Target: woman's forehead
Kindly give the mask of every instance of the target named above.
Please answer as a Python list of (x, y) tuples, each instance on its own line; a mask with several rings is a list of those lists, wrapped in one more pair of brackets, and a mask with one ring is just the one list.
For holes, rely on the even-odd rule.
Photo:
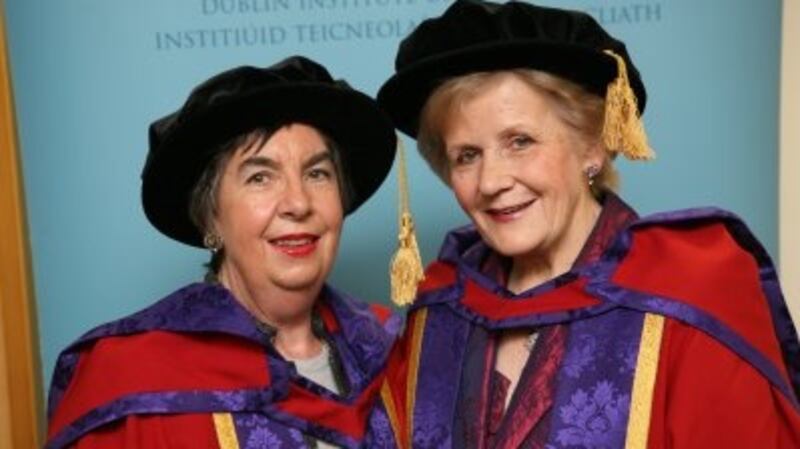
[(476, 95), (464, 99), (454, 104), (444, 116), (441, 129), (446, 134), (456, 128), (475, 125), (486, 125), (497, 122), (502, 122), (506, 125), (511, 125), (510, 121), (522, 122), (528, 124), (549, 122), (553, 113), (552, 106), (545, 95), (533, 89), (520, 79), (508, 78), (501, 82), (493, 84)]
[(261, 132), (254, 132), (247, 135), (234, 151), (236, 159), (241, 160), (256, 156), (266, 157), (274, 160), (295, 159), (305, 159), (315, 156), (319, 153), (331, 152), (323, 134), (317, 129), (309, 125), (298, 123), (290, 123), (282, 126), (269, 134)]

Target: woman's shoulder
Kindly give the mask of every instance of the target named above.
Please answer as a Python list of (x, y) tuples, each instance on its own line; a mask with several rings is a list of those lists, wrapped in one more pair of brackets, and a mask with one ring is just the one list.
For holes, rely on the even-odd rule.
[[(236, 350), (248, 352), (250, 347), (256, 348), (261, 335), (239, 306), (229, 299), (226, 291), (220, 287), (207, 284), (197, 283), (180, 288), (145, 308), (122, 318), (102, 324), (89, 331), (64, 349), (57, 360), (52, 377), (49, 405), (51, 411), (61, 399), (62, 395), (77, 382), (87, 383), (89, 387), (94, 388), (93, 378), (105, 379), (99, 387), (111, 385), (110, 379), (130, 378), (139, 385), (145, 385), (148, 378), (168, 378), (170, 366), (175, 368), (173, 375), (216, 357), (209, 356), (219, 348), (224, 348), (219, 360), (226, 360), (225, 354), (237, 355)], [(251, 340), (254, 344), (249, 346), (246, 340)], [(199, 360), (187, 360), (192, 357)]]
[(658, 260), (658, 265), (674, 269), (674, 262), (691, 269), (699, 269), (698, 275), (707, 275), (709, 270), (725, 270), (728, 274), (733, 267), (735, 273), (751, 272), (756, 274), (761, 269), (772, 269), (772, 261), (764, 247), (742, 219), (734, 213), (720, 208), (707, 207), (677, 210), (657, 213), (640, 218), (634, 221), (626, 228), (608, 253), (611, 258), (619, 258), (622, 254), (626, 263), (633, 264), (641, 260), (654, 258)]
[(708, 206), (661, 211), (642, 216), (631, 222), (628, 228), (633, 230), (653, 228), (694, 229), (711, 227), (717, 225), (724, 225), (730, 229), (740, 232), (745, 232), (753, 236), (743, 219), (734, 212), (718, 207)]
[(179, 412), (200, 392), (229, 391), (268, 385), (269, 381), (265, 368), (266, 360), (258, 345), (248, 344), (224, 334), (196, 335), (154, 330), (133, 334), (101, 338), (60, 359), (54, 374), (50, 392), (48, 438), (52, 440), (69, 438), (86, 433), (108, 421), (139, 413), (151, 413), (155, 410), (173, 410)]
[(630, 225), (619, 237), (606, 254), (604, 262), (610, 262), (613, 267), (610, 279), (616, 285), (695, 307), (729, 324), (738, 323), (744, 315), (751, 320), (761, 316), (771, 329), (770, 310), (778, 306), (782, 299), (775, 295), (768, 294), (771, 290), (764, 285), (776, 281), (774, 268), (768, 254), (740, 218), (723, 209), (705, 208), (665, 212), (641, 218)]
[(244, 321), (236, 319), (241, 309), (226, 300), (224, 289), (207, 284), (192, 284), (170, 294), (145, 309), (118, 320), (101, 325), (90, 331), (62, 352), (54, 369), (48, 401), (50, 438), (78, 429), (86, 416), (111, 416), (116, 408), (130, 411), (143, 404), (149, 404), (168, 399), (173, 392), (229, 390), (268, 384), (263, 349), (255, 336), (246, 340), (248, 329)]
[(388, 344), (396, 338), (403, 326), (404, 317), (385, 304), (374, 301), (365, 301), (354, 297), (330, 286), (326, 285), (324, 293), (326, 306), (320, 309), (327, 328), (334, 331), (341, 331), (348, 335), (353, 336), (357, 334), (367, 334), (375, 336), (381, 336), (380, 340)]
[(135, 337), (145, 333), (183, 333), (187, 334), (207, 332), (227, 333), (255, 339), (259, 335), (248, 314), (232, 297), (226, 289), (216, 284), (200, 283), (192, 283), (170, 293), (145, 308), (121, 318), (100, 325), (87, 332), (65, 349), (64, 354), (100, 339), (115, 338), (119, 341), (129, 338), (136, 342)]
[(93, 357), (135, 361), (140, 352), (146, 352), (151, 358), (161, 354), (168, 358), (174, 343), (194, 341), (198, 344), (204, 341), (203, 336), (209, 334), (227, 335), (231, 337), (242, 337), (260, 343), (262, 336), (246, 311), (233, 300), (227, 290), (218, 285), (203, 283), (193, 283), (180, 288), (142, 309), (126, 316), (97, 326), (84, 334), (62, 351), (58, 363), (62, 364), (77, 356), (91, 353)]
[(614, 267), (608, 279), (616, 286), (650, 299), (642, 302), (640, 306), (676, 318), (713, 336), (756, 365), (766, 367), (762, 370), (770, 374), (776, 384), (781, 384), (781, 376), (773, 373), (783, 372), (785, 363), (796, 382), (800, 379), (800, 347), (782, 295), (776, 272), (769, 255), (741, 218), (731, 212), (716, 208), (701, 208), (660, 213), (637, 220), (619, 238), (606, 257)]

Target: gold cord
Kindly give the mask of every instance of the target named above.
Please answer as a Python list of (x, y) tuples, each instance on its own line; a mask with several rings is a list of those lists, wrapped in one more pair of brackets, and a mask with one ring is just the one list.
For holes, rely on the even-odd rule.
[(405, 156), (405, 152), (401, 137), (398, 135), (397, 142), (399, 209), (398, 213), (399, 223), (398, 247), (392, 259), (390, 270), (391, 288), (391, 297), (393, 302), (398, 305), (407, 305), (413, 302), (416, 296), (418, 283), (425, 278), (420, 254), (416, 238), (413, 219), (410, 209)]

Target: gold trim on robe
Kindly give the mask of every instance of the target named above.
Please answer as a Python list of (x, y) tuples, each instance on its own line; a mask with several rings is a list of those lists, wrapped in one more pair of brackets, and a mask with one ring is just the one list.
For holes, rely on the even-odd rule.
[(647, 313), (644, 319), (631, 396), (630, 411), (627, 430), (625, 449), (646, 449), (651, 419), (653, 395), (658, 368), (665, 317)]
[(240, 448), (232, 415), (229, 413), (213, 413), (213, 419), (215, 428), (220, 449), (238, 449)]
[(407, 444), (410, 449), (413, 445), (414, 413), (420, 356), (422, 349), (423, 335), (427, 317), (427, 309), (423, 308), (418, 311), (414, 321), (413, 335), (411, 345), (411, 352), (409, 362), (409, 367), (407, 389), (407, 407), (406, 411), (407, 415)]

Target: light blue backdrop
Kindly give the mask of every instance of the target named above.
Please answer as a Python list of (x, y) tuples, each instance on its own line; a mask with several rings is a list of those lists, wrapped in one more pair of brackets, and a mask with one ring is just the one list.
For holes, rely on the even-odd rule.
[[(177, 108), (193, 85), (217, 72), (239, 64), (266, 65), (296, 52), (324, 62), (334, 74), (373, 95), (390, 73), (398, 39), (423, 18), (443, 11), (449, 0), (5, 0), (27, 198), (44, 375), (48, 380), (58, 351), (90, 327), (138, 309), (201, 275), (205, 254), (162, 237), (146, 221), (139, 202), (139, 174), (147, 151), (146, 126), (154, 119)], [(572, 0), (541, 2), (588, 11), (627, 43), (650, 92), (645, 119), (659, 159), (649, 164), (620, 163), (624, 196), (643, 213), (672, 208), (714, 204), (742, 214), (773, 255), (777, 250), (777, 115), (780, 14), (780, 0), (658, 0), (628, 1)], [(347, 222), (332, 283), (364, 298), (380, 300), (387, 297), (387, 265), (394, 246), (396, 202), (395, 178)], [(410, 152), (412, 203), (417, 218), (424, 260), (433, 259), (444, 231), (466, 220), (445, 188), (431, 175), (414, 151)]]

